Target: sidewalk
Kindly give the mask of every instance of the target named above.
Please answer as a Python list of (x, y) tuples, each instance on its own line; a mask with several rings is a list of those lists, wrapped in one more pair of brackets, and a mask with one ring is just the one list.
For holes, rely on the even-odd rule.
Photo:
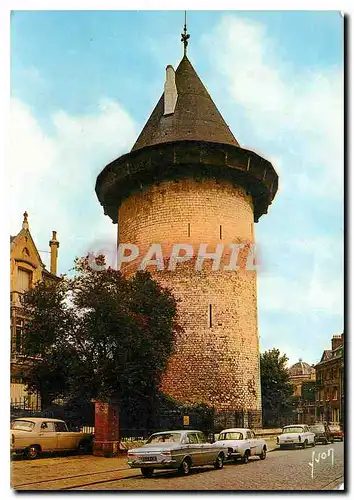
[(267, 446), (267, 450), (268, 452), (276, 450), (278, 448), (276, 442), (276, 438), (274, 437), (270, 437), (272, 438), (264, 438), (266, 442)]
[(110, 458), (98, 457), (91, 455), (86, 456), (52, 456), (40, 458), (34, 461), (24, 460), (13, 460), (11, 464), (11, 487), (17, 490), (54, 490), (73, 487), (79, 484), (92, 481), (98, 481), (112, 478), (121, 478), (127, 476), (136, 475), (140, 474), (140, 470), (134, 471), (127, 465), (127, 456), (122, 456)]

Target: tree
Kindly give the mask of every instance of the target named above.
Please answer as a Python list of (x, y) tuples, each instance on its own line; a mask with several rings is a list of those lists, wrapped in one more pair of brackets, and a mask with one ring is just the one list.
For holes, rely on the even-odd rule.
[[(58, 285), (48, 286), (41, 283), (25, 295), (25, 309), (30, 319), (25, 329), (25, 352), (29, 355), (39, 354), (40, 358), (30, 369), (28, 380), (29, 387), (42, 393), (46, 388), (46, 380), (56, 374), (58, 378), (52, 390), (45, 395), (47, 399), (56, 394), (78, 398), (107, 400), (114, 399), (129, 412), (132, 420), (138, 421), (144, 415), (150, 415), (167, 362), (173, 352), (176, 336), (181, 330), (176, 320), (177, 303), (171, 292), (163, 288), (146, 272), (139, 272), (128, 280), (120, 272), (110, 268), (99, 271), (93, 269), (87, 257), (75, 260), (76, 275), (72, 278), (65, 278)], [(103, 264), (105, 258), (101, 256), (96, 259), (97, 264)]]
[(66, 342), (66, 332), (71, 329), (72, 319), (71, 311), (65, 306), (65, 299), (67, 291), (67, 284), (64, 279), (57, 282), (38, 282), (35, 287), (26, 293), (23, 298), (24, 311), (27, 318), (25, 325), (23, 344), (23, 354), (27, 357), (28, 365), (24, 378), (28, 385), (29, 392), (38, 392), (41, 397), (42, 408), (47, 406), (55, 399), (64, 397), (68, 390), (68, 382), (74, 350)]
[(316, 381), (306, 381), (302, 383), (301, 392), (301, 397), (303, 401), (313, 402), (315, 401), (316, 389)]
[(281, 355), (278, 349), (274, 348), (264, 352), (260, 357), (261, 388), (262, 394), (262, 408), (264, 424), (279, 425), (283, 418), (291, 413), (294, 407), (294, 400), (293, 396), (294, 388), (290, 381), (290, 377), (286, 367), (288, 359), (285, 354)]

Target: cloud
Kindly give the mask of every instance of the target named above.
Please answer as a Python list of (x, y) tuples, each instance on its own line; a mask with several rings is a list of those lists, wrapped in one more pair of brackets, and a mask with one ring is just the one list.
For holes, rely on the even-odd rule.
[(21, 189), (21, 184), (17, 182), (19, 175), (24, 176), (28, 179), (29, 176), (38, 174), (45, 171), (53, 161), (54, 145), (53, 141), (44, 133), (28, 107), (20, 101), (13, 99), (11, 105), (9, 142), (10, 152), (10, 167), (9, 172), (12, 189)]
[(263, 277), (260, 281), (259, 288), (260, 292), (259, 299), (259, 308), (262, 312), (267, 311), (278, 311), (301, 314), (322, 314), (343, 317), (343, 301), (342, 294), (343, 292), (341, 284), (337, 279), (328, 280), (321, 276), (321, 273), (315, 272), (308, 281), (303, 279), (292, 282), (288, 279), (278, 276)]
[[(320, 314), (342, 317), (344, 304), (343, 273), (343, 242), (333, 237), (321, 237), (313, 235), (312, 240), (307, 240), (292, 238), (286, 241), (284, 245), (279, 244), (277, 252), (271, 252), (276, 246), (270, 245), (264, 252), (264, 264), (265, 270), (260, 269), (259, 275), (259, 306), (261, 311), (274, 311), (279, 310), (283, 312), (309, 314)], [(280, 258), (280, 272), (276, 267), (266, 266), (271, 261), (276, 262)]]
[(276, 42), (267, 31), (265, 26), (257, 22), (234, 16), (223, 16), (210, 35), (203, 36), (204, 44), (208, 46), (209, 57), (213, 62), (213, 66), (223, 79), (232, 100), (243, 108), (254, 134), (266, 141), (276, 143), (289, 153), (297, 156), (296, 170), (288, 173), (286, 184), (293, 190), (295, 186), (302, 192), (321, 197), (325, 196), (341, 199), (343, 195), (343, 144), (344, 122), (343, 117), (344, 101), (342, 68), (332, 67), (301, 70), (292, 66), (290, 62), (279, 59)]
[(86, 253), (92, 241), (96, 246), (98, 241), (114, 240), (116, 233), (109, 219), (105, 217), (94, 192), (95, 179), (100, 170), (109, 162), (130, 149), (137, 135), (135, 123), (118, 102), (101, 98), (96, 113), (79, 116), (72, 116), (60, 109), (50, 117), (54, 133), (50, 135), (42, 127), (27, 105), (16, 99), (12, 99), (11, 106), (9, 148), (10, 224), (11, 234), (17, 234), (21, 227), (22, 215), (26, 209), (29, 213), (30, 229), (43, 258), (44, 263), (48, 263), (48, 244), (52, 229), (57, 230), (60, 241), (59, 258), (59, 271), (66, 272), (71, 265), (75, 256)]

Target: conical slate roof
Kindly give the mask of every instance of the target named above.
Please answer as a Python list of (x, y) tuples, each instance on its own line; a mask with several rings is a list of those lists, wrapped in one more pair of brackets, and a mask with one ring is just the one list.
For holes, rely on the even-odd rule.
[(164, 93), (161, 97), (133, 147), (133, 151), (149, 146), (174, 141), (194, 140), (221, 143), (240, 146), (230, 130), (187, 57), (184, 56), (176, 71), (175, 78), (178, 96), (176, 106), (173, 114), (164, 116)]

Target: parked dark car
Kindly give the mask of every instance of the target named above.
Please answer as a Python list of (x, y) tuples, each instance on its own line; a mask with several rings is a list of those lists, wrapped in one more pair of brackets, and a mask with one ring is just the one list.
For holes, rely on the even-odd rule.
[(343, 441), (344, 437), (344, 433), (341, 429), (340, 425), (338, 424), (329, 424), (329, 430), (332, 438), (335, 440)]
[(334, 440), (332, 435), (328, 426), (328, 424), (324, 423), (317, 423), (311, 426), (310, 427), (310, 431), (314, 433), (315, 433), (315, 443), (321, 443), (328, 444), (329, 442), (333, 443)]

